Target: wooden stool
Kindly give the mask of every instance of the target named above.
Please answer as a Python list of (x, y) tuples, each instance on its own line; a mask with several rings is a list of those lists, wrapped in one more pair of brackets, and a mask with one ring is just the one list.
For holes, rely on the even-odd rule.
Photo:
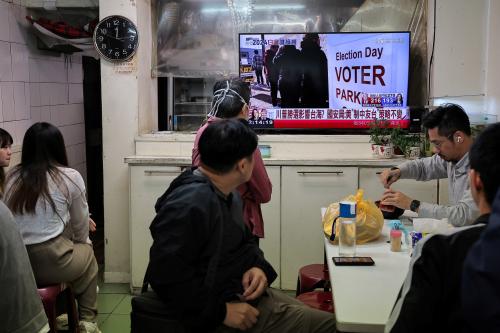
[(79, 333), (79, 320), (74, 295), (71, 288), (63, 283), (53, 285), (38, 287), (38, 292), (42, 300), (45, 312), (48, 318), (50, 328), (50, 332), (57, 333), (56, 322), (56, 302), (58, 295), (64, 292), (66, 297), (66, 309), (68, 316), (69, 332)]
[(334, 313), (333, 299), (331, 291), (312, 291), (310, 292), (303, 293), (296, 297), (299, 300), (305, 304), (313, 308), (327, 312)]

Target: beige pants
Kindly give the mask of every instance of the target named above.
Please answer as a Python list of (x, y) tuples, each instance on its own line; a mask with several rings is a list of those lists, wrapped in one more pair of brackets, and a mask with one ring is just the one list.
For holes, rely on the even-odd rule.
[(97, 309), (97, 296), (96, 294), (98, 266), (93, 251), (92, 246), (88, 244), (74, 243), (70, 240), (62, 235), (55, 238), (39, 244), (28, 245), (27, 249), (36, 282), (40, 286), (65, 282), (71, 285), (78, 301), (79, 315), (81, 320), (90, 321), (96, 321)]
[[(262, 296), (257, 307), (260, 313), (256, 325), (244, 332), (253, 333), (260, 333), (273, 332), (278, 333), (283, 332), (306, 333), (334, 333), (336, 325), (334, 314), (318, 310), (311, 308), (299, 301), (277, 290), (267, 288), (267, 296)], [(241, 332), (241, 331), (224, 326), (220, 326), (215, 332), (218, 333)]]

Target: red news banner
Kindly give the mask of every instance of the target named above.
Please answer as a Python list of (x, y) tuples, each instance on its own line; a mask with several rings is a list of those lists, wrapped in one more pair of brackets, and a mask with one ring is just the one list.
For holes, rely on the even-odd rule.
[(387, 120), (390, 127), (400, 127), (404, 128), (409, 125), (409, 121), (406, 108), (396, 108), (392, 109), (333, 109), (284, 109), (276, 110), (276, 114), (273, 123), (273, 128), (333, 128), (369, 128), (371, 123), (375, 120)]

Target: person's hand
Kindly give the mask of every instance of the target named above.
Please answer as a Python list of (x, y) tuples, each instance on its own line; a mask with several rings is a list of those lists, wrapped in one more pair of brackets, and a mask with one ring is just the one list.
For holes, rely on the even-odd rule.
[(242, 280), (242, 283), (244, 290), (243, 296), (246, 301), (254, 300), (255, 299), (262, 295), (267, 286), (267, 278), (265, 274), (261, 269), (257, 267), (253, 267), (244, 273)]
[(400, 169), (396, 168), (394, 169), (384, 169), (379, 176), (379, 178), (384, 187), (384, 188), (389, 189), (390, 185), (397, 181), (400, 177), (401, 171), (400, 173)]
[(410, 209), (410, 206), (413, 199), (401, 192), (392, 190), (393, 189), (387, 189), (384, 193), (381, 200), (380, 204), (385, 205), (391, 205), (404, 209)]
[(96, 230), (96, 224), (90, 217), (89, 220), (89, 231), (91, 232), (95, 232)]
[(223, 322), (223, 324), (229, 327), (238, 329), (245, 330), (249, 329), (254, 326), (257, 321), (257, 318), (259, 314), (258, 310), (247, 303), (242, 302), (240, 303), (226, 303), (226, 316)]

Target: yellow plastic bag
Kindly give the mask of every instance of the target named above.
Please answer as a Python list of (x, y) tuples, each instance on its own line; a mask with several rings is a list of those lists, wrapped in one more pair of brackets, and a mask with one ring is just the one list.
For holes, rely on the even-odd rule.
[[(371, 201), (367, 200), (363, 200), (363, 195), (364, 191), (362, 189), (358, 189), (356, 195), (350, 195), (341, 201), (351, 201), (356, 202), (357, 206), (356, 224), (357, 244), (363, 244), (376, 239), (380, 236), (384, 222), (384, 220), (381, 210)], [(323, 225), (325, 236), (329, 239), (332, 232), (332, 226), (334, 219), (338, 217), (339, 213), (339, 202), (336, 202), (329, 205), (323, 217)], [(338, 223), (335, 224), (335, 239), (333, 243), (338, 243), (339, 228)]]

